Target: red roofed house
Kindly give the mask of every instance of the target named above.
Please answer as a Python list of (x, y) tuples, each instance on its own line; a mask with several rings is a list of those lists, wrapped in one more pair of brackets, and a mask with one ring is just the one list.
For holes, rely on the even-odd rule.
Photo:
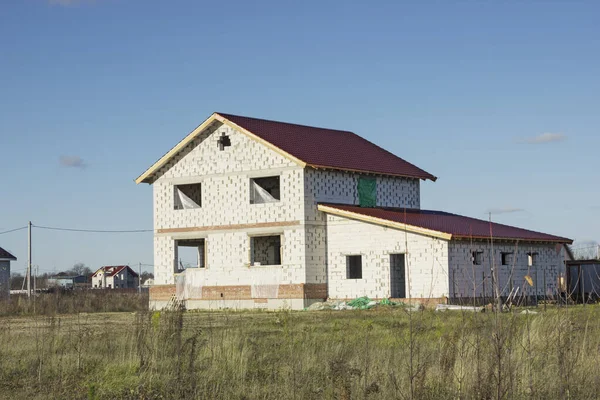
[(10, 262), (18, 259), (9, 252), (0, 247), (0, 300), (9, 298), (10, 292)]
[(124, 265), (120, 266), (106, 266), (102, 267), (95, 272), (92, 277), (92, 288), (118, 289), (131, 288), (138, 288), (139, 284), (139, 275), (128, 266)]
[[(154, 284), (150, 289), (151, 307), (162, 308), (173, 298), (183, 301), (188, 308), (303, 308), (315, 301), (331, 298), (345, 299), (366, 296), (373, 298), (463, 298), (492, 296), (491, 274), (492, 264), (498, 267), (499, 283), (504, 296), (516, 288), (533, 297), (560, 291), (559, 283), (564, 274), (564, 244), (572, 242), (568, 239), (441, 212), (420, 210), (420, 180), (436, 181), (436, 177), (351, 132), (305, 126), (218, 113), (214, 113), (143, 173), (135, 182), (152, 184), (154, 196)], [(533, 280), (534, 286), (526, 284), (525, 275)], [(490, 229), (494, 238), (493, 251), (490, 242)]]

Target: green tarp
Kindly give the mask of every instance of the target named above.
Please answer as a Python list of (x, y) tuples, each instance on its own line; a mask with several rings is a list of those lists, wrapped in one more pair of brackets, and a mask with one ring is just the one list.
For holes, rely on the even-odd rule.
[(358, 183), (358, 189), (359, 205), (362, 207), (376, 207), (376, 178), (372, 178), (360, 177)]

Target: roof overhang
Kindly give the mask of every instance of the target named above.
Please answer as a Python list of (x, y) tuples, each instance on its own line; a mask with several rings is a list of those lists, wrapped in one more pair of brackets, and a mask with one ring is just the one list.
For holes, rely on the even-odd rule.
[[(543, 239), (523, 238), (511, 237), (493, 237), (493, 242), (504, 242), (502, 241), (511, 242), (522, 242), (544, 244), (544, 243), (559, 244), (570, 244), (574, 241), (565, 238), (551, 239), (547, 238)], [(452, 235), (452, 240), (480, 240), (489, 241), (491, 236), (472, 236), (456, 235)]]
[[(375, 217), (351, 211), (340, 209), (332, 205), (318, 204), (318, 210), (330, 214), (348, 218), (360, 221), (398, 229), (446, 240), (463, 241), (471, 240), (486, 241), (490, 240), (490, 236), (468, 236), (449, 233), (425, 228), (418, 226)], [(532, 238), (504, 237), (493, 237), (494, 242), (518, 242), (542, 244), (554, 244), (563, 245), (572, 243), (571, 239), (556, 237), (556, 239), (550, 238), (542, 238), (538, 239)]]
[(361, 214), (339, 209), (329, 206), (318, 204), (318, 210), (326, 213), (352, 219), (360, 221), (393, 228), (410, 232), (438, 238), (446, 240), (452, 240), (452, 235), (447, 233), (423, 228), (416, 226), (368, 216)]

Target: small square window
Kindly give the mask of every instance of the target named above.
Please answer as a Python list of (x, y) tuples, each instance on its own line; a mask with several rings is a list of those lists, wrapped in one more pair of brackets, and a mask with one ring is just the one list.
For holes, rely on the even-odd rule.
[(501, 253), (501, 264), (504, 265), (510, 265), (512, 262), (513, 253), (506, 252), (502, 252), (504, 253)]
[(362, 279), (362, 255), (350, 255), (346, 256), (347, 272), (347, 279)]
[(527, 254), (528, 258), (528, 266), (533, 266), (537, 265), (537, 258), (538, 254), (536, 253), (529, 253)]
[(250, 180), (250, 204), (259, 204), (279, 202), (280, 200), (280, 176), (273, 176), (271, 177), (267, 177), (255, 178)]
[(271, 265), (282, 265), (281, 256), (281, 235), (275, 236), (258, 236), (250, 238), (251, 254), (251, 258), (250, 262), (252, 266)]
[(481, 251), (476, 251), (472, 252), (472, 259), (473, 265), (482, 265), (483, 256), (483, 252)]
[(195, 184), (191, 184), (179, 185), (174, 186), (174, 209), (177, 210), (190, 209), (201, 208), (201, 186), (200, 182)]

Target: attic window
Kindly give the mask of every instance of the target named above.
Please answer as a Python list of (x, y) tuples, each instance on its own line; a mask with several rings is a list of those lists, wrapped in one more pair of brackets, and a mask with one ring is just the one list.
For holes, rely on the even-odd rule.
[(224, 133), (222, 133), (218, 140), (218, 146), (220, 151), (223, 151), (225, 147), (227, 147), (231, 146), (231, 142), (229, 136)]
[(250, 238), (250, 250), (251, 256), (250, 263), (252, 266), (271, 265), (281, 265), (281, 235), (275, 236), (259, 236)]
[(174, 186), (174, 210), (190, 209), (201, 208), (201, 183), (196, 183), (192, 184), (178, 185)]
[(178, 270), (184, 270), (188, 268), (205, 268), (206, 264), (206, 244), (205, 239), (191, 239), (189, 240), (180, 240), (176, 241), (176, 257)]
[(255, 178), (250, 180), (250, 204), (259, 204), (279, 202), (280, 200), (280, 176), (273, 176), (271, 177), (267, 177)]

